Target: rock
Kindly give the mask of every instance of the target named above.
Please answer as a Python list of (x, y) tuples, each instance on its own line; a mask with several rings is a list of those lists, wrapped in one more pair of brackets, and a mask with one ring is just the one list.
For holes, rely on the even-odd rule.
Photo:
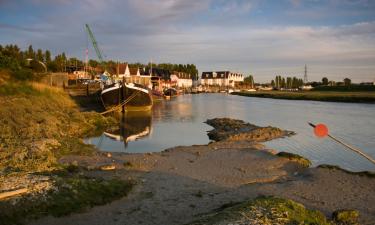
[(266, 141), (281, 137), (286, 136), (291, 134), (291, 132), (282, 130), (278, 128), (274, 127), (261, 127), (248, 123), (243, 122), (245, 121), (226, 118), (217, 118), (211, 119), (206, 121), (207, 124), (213, 126), (215, 129), (208, 132), (207, 134), (211, 140), (218, 141), (228, 140), (229, 141), (254, 141), (259, 142)]
[(280, 152), (276, 154), (277, 156), (286, 158), (290, 160), (298, 163), (304, 167), (308, 168), (309, 167), (310, 167), (312, 163), (307, 159), (299, 155), (287, 152)]

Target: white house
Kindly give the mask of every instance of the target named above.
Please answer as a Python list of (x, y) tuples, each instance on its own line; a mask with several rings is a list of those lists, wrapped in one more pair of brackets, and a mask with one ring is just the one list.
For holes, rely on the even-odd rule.
[(147, 87), (151, 87), (151, 78), (150, 74), (145, 72), (145, 70), (141, 70), (137, 67), (128, 67), (130, 66), (126, 63), (124, 64), (122, 64), (118, 65), (118, 69), (117, 74), (118, 72), (118, 77), (121, 79), (125, 78), (126, 82), (131, 83), (135, 83), (143, 85)]
[(174, 71), (171, 75), (170, 78), (173, 83), (179, 88), (191, 88), (193, 84), (193, 82), (190, 74), (187, 73)]
[(215, 72), (203, 72), (201, 78), (201, 85), (206, 86), (229, 86), (233, 87), (240, 82), (244, 82), (244, 77), (243, 75), (239, 73), (235, 73), (228, 71), (219, 71)]

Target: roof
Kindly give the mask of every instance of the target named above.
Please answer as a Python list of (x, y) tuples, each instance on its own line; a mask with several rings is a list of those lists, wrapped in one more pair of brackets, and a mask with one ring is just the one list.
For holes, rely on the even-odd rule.
[(137, 75), (138, 73), (139, 68), (137, 67), (129, 67), (129, 68), (130, 75)]
[(118, 65), (118, 71), (119, 69), (118, 73), (121, 74), (125, 74), (126, 68), (128, 65), (127, 63), (122, 63)]
[(229, 71), (218, 71), (214, 72), (202, 72), (202, 74), (201, 78), (204, 79), (225, 79), (229, 77), (229, 75), (236, 76), (243, 76), (242, 74), (238, 73), (233, 73)]
[(140, 69), (139, 68), (140, 75), (145, 76), (150, 76), (149, 69), (148, 69), (144, 67)]
[(202, 75), (202, 79), (221, 79), (228, 78), (228, 77), (230, 73), (229, 71), (218, 71), (216, 72), (203, 72)]
[(180, 79), (191, 79), (191, 75), (189, 73), (174, 71), (173, 74), (175, 75)]

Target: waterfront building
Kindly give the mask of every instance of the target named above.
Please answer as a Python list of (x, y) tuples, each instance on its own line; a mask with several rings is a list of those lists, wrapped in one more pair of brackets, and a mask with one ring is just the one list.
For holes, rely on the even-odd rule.
[(184, 89), (185, 88), (191, 88), (193, 85), (193, 83), (191, 75), (187, 73), (174, 71), (171, 75), (171, 81), (174, 83), (175, 87)]
[(226, 86), (236, 87), (239, 83), (244, 81), (244, 75), (240, 73), (236, 73), (228, 71), (218, 71), (216, 72), (203, 72), (201, 78), (201, 85), (206, 86), (222, 86), (220, 87)]
[(118, 78), (122, 79), (125, 78), (125, 81), (128, 83), (135, 83), (143, 85), (147, 87), (151, 87), (151, 76), (147, 73), (143, 72), (146, 70), (144, 69), (140, 69), (137, 67), (129, 67), (128, 63), (118, 64), (117, 70)]

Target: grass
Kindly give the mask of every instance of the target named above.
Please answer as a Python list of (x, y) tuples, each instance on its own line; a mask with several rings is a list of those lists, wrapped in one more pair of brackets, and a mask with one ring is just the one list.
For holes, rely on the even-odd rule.
[(359, 212), (360, 211), (354, 210), (349, 210), (346, 209), (342, 210), (338, 210), (334, 212), (333, 212), (332, 216), (334, 221), (339, 224), (358, 224)]
[(303, 205), (290, 200), (273, 197), (259, 197), (254, 200), (248, 201), (234, 205), (230, 204), (228, 208), (222, 207), (214, 213), (203, 215), (200, 219), (188, 225), (204, 225), (227, 224), (234, 224), (239, 221), (250, 224), (287, 224), (324, 225), (329, 225), (330, 223), (322, 213), (318, 211), (306, 209)]
[(276, 154), (278, 155), (277, 156), (289, 159), (290, 160), (298, 163), (304, 167), (308, 168), (309, 167), (312, 165), (310, 161), (307, 159), (299, 155), (291, 153), (285, 152), (280, 152)]
[(362, 92), (375, 91), (375, 85), (351, 85), (349, 86), (320, 86), (316, 87), (311, 91), (331, 91), (348, 92)]
[(51, 215), (57, 217), (65, 216), (72, 213), (85, 211), (87, 209), (97, 205), (103, 205), (127, 195), (133, 186), (133, 183), (117, 179), (106, 180), (74, 176), (72, 177), (55, 177), (55, 184), (58, 191), (54, 190), (49, 191), (46, 195), (36, 198), (23, 197), (15, 204), (8, 201), (0, 201), (0, 225), (21, 224), (31, 219), (36, 219), (44, 216)]
[(375, 103), (375, 91), (361, 92), (355, 92), (321, 91), (301, 91), (297, 92), (275, 91), (265, 91), (249, 92), (243, 91), (245, 92), (235, 92), (231, 94), (249, 97), (253, 97), (270, 98), (278, 99), (301, 100), (309, 100), (320, 101), (341, 102), (364, 103)]
[(93, 112), (80, 112), (79, 108), (73, 100), (61, 89), (34, 82), (6, 81), (0, 87), (0, 133), (0, 171), (11, 172), (18, 171), (31, 172), (49, 170), (56, 168), (58, 158), (64, 155), (72, 154), (85, 155), (89, 155), (97, 150), (92, 146), (83, 144), (81, 138), (101, 133), (104, 128), (114, 124), (114, 119), (104, 117), (97, 113)]
[[(74, 100), (60, 88), (51, 87), (37, 82), (16, 80), (12, 78), (9, 72), (0, 71), (0, 183), (11, 176), (18, 177), (23, 174), (30, 173), (41, 173), (53, 178), (56, 189), (51, 190), (46, 194), (37, 193), (32, 199), (29, 194), (15, 201), (0, 201), (0, 224), (18, 224), (30, 219), (37, 218), (48, 215), (61, 216), (74, 212), (78, 212), (96, 205), (102, 205), (126, 195), (132, 187), (132, 183), (116, 179), (105, 180), (76, 176), (80, 170), (76, 165), (68, 166), (60, 165), (57, 160), (64, 155), (92, 155), (97, 151), (93, 146), (84, 144), (81, 138), (101, 133), (104, 128), (115, 124), (115, 119), (104, 117), (94, 112), (82, 112)], [(61, 172), (51, 174), (52, 170)]]

